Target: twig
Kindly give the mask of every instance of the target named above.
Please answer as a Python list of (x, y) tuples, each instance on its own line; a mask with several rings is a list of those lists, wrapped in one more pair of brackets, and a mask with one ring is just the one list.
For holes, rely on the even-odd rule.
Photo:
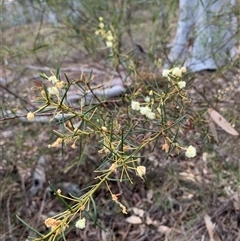
[(10, 209), (10, 200), (12, 195), (10, 191), (9, 197), (8, 197), (6, 206), (7, 210), (7, 221), (8, 225), (9, 235), (10, 240), (13, 240), (12, 229), (11, 219), (11, 215), (9, 214), (11, 214)]
[[(8, 117), (4, 117), (0, 119), (0, 122), (3, 121), (14, 119), (20, 118), (18, 119), (24, 120), (21, 118), (28, 116), (25, 114), (21, 114), (23, 115), (17, 115)], [(41, 117), (50, 116), (53, 114), (51, 113), (47, 113), (43, 114), (38, 114), (36, 117), (35, 115), (35, 119), (37, 117)], [(33, 122), (35, 121), (30, 121)]]
[(0, 88), (4, 89), (6, 91), (10, 94), (17, 98), (23, 102), (34, 108), (37, 108), (35, 106), (30, 103), (29, 102), (18, 95), (10, 90), (6, 87), (0, 83)]
[[(94, 68), (87, 68), (81, 67), (77, 68), (73, 67), (68, 67), (64, 68), (61, 68), (61, 71), (64, 72), (69, 72), (67, 71), (72, 72), (70, 71), (75, 72), (93, 72), (97, 74), (105, 74), (108, 72), (104, 71), (98, 70)], [(30, 65), (26, 65), (25, 68), (34, 70), (49, 71), (54, 71), (54, 69), (53, 68), (38, 66)], [(119, 76), (117, 72), (113, 71), (112, 71), (108, 74), (116, 75), (114, 76)]]

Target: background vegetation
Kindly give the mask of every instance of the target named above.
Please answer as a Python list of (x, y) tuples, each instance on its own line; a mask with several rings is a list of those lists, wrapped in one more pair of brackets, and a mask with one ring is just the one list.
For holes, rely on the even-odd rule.
[[(113, 73), (128, 77), (123, 80), (128, 92), (122, 97), (112, 99), (104, 106), (86, 110), (96, 111), (96, 119), (106, 115), (104, 119), (115, 120), (105, 112), (107, 108), (113, 116), (122, 121), (122, 128), (126, 134), (133, 125), (132, 118), (140, 116), (134, 112), (128, 112), (132, 99), (142, 101), (151, 90), (161, 93), (165, 91), (168, 82), (162, 75), (162, 64), (167, 57), (168, 48), (176, 29), (178, 5), (176, 1), (133, 1), (107, 1), (103, 0), (62, 1), (21, 1), (9, 3), (5, 0), (1, 4), (1, 77), (0, 81), (1, 101), (1, 139), (0, 188), (1, 215), (0, 240), (28, 240), (28, 236), (36, 236), (34, 232), (16, 218), (16, 214), (32, 227), (42, 233), (49, 232), (43, 221), (65, 210), (66, 206), (53, 193), (48, 182), (56, 189), (60, 188), (65, 196), (70, 192), (80, 196), (86, 187), (90, 187), (95, 184), (96, 170), (106, 160), (98, 151), (101, 147), (99, 139), (101, 133), (80, 139), (74, 149), (69, 145), (57, 148), (48, 148), (57, 138), (56, 133), (63, 129), (54, 122), (43, 121), (28, 122), (26, 116), (29, 111), (35, 111), (41, 103), (36, 102), (39, 90), (47, 82), (40, 77), (39, 72), (51, 76), (59, 68), (60, 78), (66, 82), (65, 73), (69, 81), (79, 80), (83, 69), (87, 81), (91, 76), (91, 69), (95, 76), (94, 81), (98, 84), (104, 80), (108, 80)], [(86, 215), (87, 225), (84, 230), (76, 229), (73, 222), (66, 233), (66, 240), (222, 240), (240, 240), (239, 227), (239, 199), (240, 167), (239, 138), (229, 135), (216, 126), (217, 136), (210, 130), (209, 120), (205, 118), (207, 110), (210, 106), (220, 112), (235, 128), (239, 130), (239, 56), (228, 65), (214, 73), (204, 72), (195, 74), (189, 73), (184, 77), (188, 83), (186, 91), (187, 101), (180, 102), (175, 96), (166, 104), (167, 118), (165, 124), (172, 120), (171, 126), (182, 116), (187, 117), (171, 129), (170, 137), (177, 133), (177, 143), (187, 146), (191, 144), (197, 147), (197, 157), (188, 160), (181, 149), (174, 148), (167, 154), (163, 148), (165, 138), (161, 138), (141, 149), (137, 156), (140, 165), (146, 166), (146, 175), (143, 180), (135, 175), (131, 175), (133, 183), (115, 181), (110, 183), (111, 191), (115, 194), (121, 193), (119, 200), (128, 209), (128, 215), (123, 214), (117, 203), (112, 201), (107, 186), (100, 187), (93, 197), (95, 201)], [(114, 38), (112, 52), (107, 47), (101, 35), (96, 35), (99, 25), (100, 15), (106, 28), (112, 31)], [(144, 121), (134, 135), (145, 133), (152, 128), (150, 121)], [(34, 177), (38, 173), (44, 185), (33, 195)], [(206, 214), (210, 216), (216, 227), (212, 238)], [(130, 113), (132, 117), (124, 122), (124, 117)]]

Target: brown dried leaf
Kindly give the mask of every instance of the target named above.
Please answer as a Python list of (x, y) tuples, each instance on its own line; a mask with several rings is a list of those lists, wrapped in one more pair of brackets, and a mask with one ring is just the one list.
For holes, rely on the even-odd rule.
[(179, 175), (180, 179), (186, 181), (191, 181), (195, 183), (197, 180), (196, 181), (196, 176), (194, 174), (185, 172), (180, 172)]
[(153, 194), (153, 190), (151, 189), (147, 191), (147, 200), (150, 202), (152, 202)]
[(149, 225), (153, 224), (153, 220), (148, 216), (150, 215), (147, 215), (146, 220), (146, 224)]
[(169, 146), (167, 142), (165, 142), (162, 147), (162, 151), (163, 149), (167, 154), (169, 151)]
[(213, 235), (214, 233), (215, 224), (212, 223), (210, 216), (206, 214), (204, 217), (205, 224), (208, 231), (209, 236), (211, 241), (214, 241)]
[(127, 218), (126, 219), (127, 222), (133, 224), (141, 224), (142, 223), (142, 219), (140, 217), (133, 215)]
[(208, 121), (209, 129), (214, 138), (217, 143), (219, 143), (219, 141), (217, 131), (214, 123), (213, 120), (208, 117), (206, 117), (207, 121)]
[(150, 216), (148, 215), (147, 214), (146, 219), (145, 221), (147, 225), (153, 225), (157, 227), (159, 226), (159, 222), (155, 220), (152, 220)]
[(142, 209), (137, 208), (133, 207), (132, 209), (134, 214), (142, 218), (144, 215), (145, 211)]
[(157, 231), (160, 233), (167, 235), (169, 235), (169, 233), (170, 233), (172, 229), (166, 226), (162, 225), (159, 226)]
[(221, 240), (217, 234), (215, 228), (216, 225), (212, 222), (210, 216), (206, 214), (204, 217), (205, 224), (210, 238), (210, 241), (221, 241)]
[(210, 108), (209, 107), (208, 111), (211, 117), (215, 123), (228, 133), (232, 135), (239, 135), (239, 134), (230, 124), (225, 118), (216, 111), (214, 109)]
[(240, 197), (238, 193), (236, 193), (231, 197), (232, 203), (233, 201), (233, 206), (236, 211), (239, 211), (240, 209)]

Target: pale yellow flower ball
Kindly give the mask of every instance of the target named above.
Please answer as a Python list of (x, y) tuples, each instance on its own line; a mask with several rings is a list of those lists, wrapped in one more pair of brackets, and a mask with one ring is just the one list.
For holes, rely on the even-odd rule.
[(51, 76), (47, 79), (53, 84), (54, 84), (58, 82), (59, 80), (55, 77), (57, 76), (52, 75), (54, 76)]
[(180, 89), (185, 88), (186, 84), (186, 82), (184, 81), (180, 81), (179, 80), (178, 85)]
[(155, 115), (156, 117), (155, 113), (151, 112), (148, 112), (146, 115), (147, 118), (152, 120), (155, 119)]
[(107, 132), (108, 131), (107, 127), (103, 126), (102, 125), (101, 129), (103, 132)]
[(86, 226), (86, 220), (87, 219), (83, 218), (81, 219), (80, 219), (76, 222), (75, 227), (80, 229), (84, 229)]
[(99, 25), (99, 26), (102, 30), (104, 27), (104, 23), (100, 22)]
[(107, 47), (111, 48), (113, 45), (112, 41), (106, 41), (106, 43)]
[(143, 115), (147, 115), (150, 111), (151, 113), (151, 109), (147, 106), (143, 107), (140, 108), (140, 113)]
[(164, 77), (168, 77), (168, 75), (169, 75), (171, 71), (167, 69), (164, 69), (162, 72), (162, 76)]
[(136, 111), (140, 110), (140, 103), (136, 101), (133, 101), (132, 99), (131, 104), (131, 108), (134, 110), (138, 110)]
[(185, 157), (192, 158), (196, 156), (196, 148), (191, 145), (187, 148), (185, 155), (187, 156)]
[(148, 102), (146, 103), (150, 102), (150, 98), (151, 97), (147, 96), (144, 98), (145, 102)]
[(180, 68), (178, 67), (174, 68), (172, 71), (172, 75), (179, 77), (183, 76), (182, 75), (182, 72)]
[(64, 89), (62, 88), (66, 87), (66, 83), (64, 81), (60, 81), (56, 83), (56, 87), (60, 89)]
[(35, 113), (30, 112), (27, 114), (27, 118), (29, 121), (33, 121), (35, 117), (34, 114)]
[(52, 95), (60, 96), (59, 95), (59, 91), (57, 87), (53, 86), (54, 87), (50, 87), (47, 89), (49, 94)]
[(112, 35), (108, 35), (107, 38), (108, 41), (113, 41), (113, 36)]
[(181, 72), (184, 73), (187, 71), (186, 68), (187, 67), (181, 67)]
[(136, 169), (137, 175), (142, 178), (146, 173), (146, 167), (144, 166), (138, 166)]

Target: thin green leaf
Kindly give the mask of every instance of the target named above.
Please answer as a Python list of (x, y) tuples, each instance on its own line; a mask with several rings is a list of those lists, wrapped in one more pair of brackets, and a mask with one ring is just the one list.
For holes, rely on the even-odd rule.
[(41, 73), (39, 74), (40, 76), (41, 77), (45, 79), (48, 80), (48, 76), (44, 73)]
[(47, 99), (48, 103), (50, 102), (49, 97), (49, 95), (46, 85), (43, 84), (44, 91)]
[(40, 49), (47, 47), (49, 47), (49, 45), (47, 44), (44, 44), (40, 45), (36, 47), (29, 51), (34, 52)]
[[(97, 226), (106, 232), (109, 232), (98, 222), (96, 222), (96, 226)], [(94, 218), (86, 211), (83, 212), (91, 219), (94, 220)]]
[(70, 81), (66, 74), (64, 72), (64, 75), (67, 81), (70, 86), (72, 85), (72, 81), (71, 83)]
[(41, 237), (43, 237), (45, 236), (33, 228), (27, 223), (17, 215), (16, 214), (17, 219), (30, 229), (35, 233)]
[(60, 200), (65, 206), (68, 210), (69, 209), (70, 212), (72, 212), (72, 209), (61, 196), (59, 196), (57, 192), (54, 188), (50, 182), (49, 183), (50, 187), (54, 193)]
[(61, 106), (67, 94), (67, 93), (69, 90), (72, 84), (72, 82), (70, 82), (70, 84), (68, 79), (66, 75), (64, 74), (66, 78), (68, 83), (69, 83), (67, 87), (60, 102), (59, 106)]
[(97, 219), (97, 211), (96, 204), (92, 196), (90, 196), (91, 201), (93, 205), (94, 213), (94, 229), (96, 227)]
[(60, 79), (60, 66), (57, 66), (56, 75), (56, 77), (59, 81)]

